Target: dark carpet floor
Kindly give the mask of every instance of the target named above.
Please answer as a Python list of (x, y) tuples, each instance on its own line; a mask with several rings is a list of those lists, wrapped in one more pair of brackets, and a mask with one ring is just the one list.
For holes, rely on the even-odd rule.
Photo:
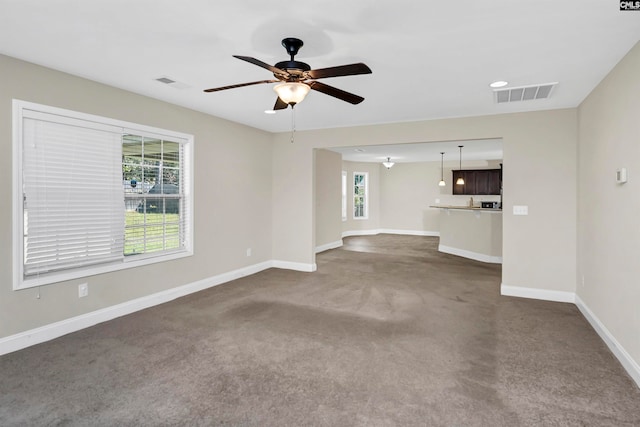
[(499, 296), (500, 267), (437, 253), (437, 238), (382, 235), (346, 238), (344, 247), (318, 254), (316, 274), (272, 269), (53, 340), (0, 358), (0, 426), (65, 425), (92, 426), (155, 425), (294, 426), (607, 426), (640, 425), (640, 391), (574, 305)]

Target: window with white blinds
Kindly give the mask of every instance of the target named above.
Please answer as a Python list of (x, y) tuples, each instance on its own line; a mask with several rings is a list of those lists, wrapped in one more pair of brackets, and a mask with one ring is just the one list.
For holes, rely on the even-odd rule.
[(80, 113), (14, 100), (14, 290), (186, 256), (192, 254), (191, 241), (191, 136)]

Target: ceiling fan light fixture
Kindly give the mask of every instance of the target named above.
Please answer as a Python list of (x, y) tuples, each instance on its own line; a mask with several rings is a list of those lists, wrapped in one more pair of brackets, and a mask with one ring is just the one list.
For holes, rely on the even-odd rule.
[(274, 89), (280, 99), (287, 104), (292, 105), (298, 104), (303, 101), (305, 97), (309, 92), (311, 87), (306, 84), (295, 82), (285, 82), (275, 86)]
[(390, 157), (387, 157), (387, 161), (383, 162), (382, 163), (385, 168), (390, 169), (395, 163), (390, 161)]

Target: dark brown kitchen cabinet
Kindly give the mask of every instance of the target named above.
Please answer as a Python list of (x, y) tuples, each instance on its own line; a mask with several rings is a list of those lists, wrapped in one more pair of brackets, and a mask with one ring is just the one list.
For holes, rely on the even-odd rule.
[[(453, 170), (452, 186), (454, 195), (500, 195), (501, 179), (500, 169), (486, 169), (484, 170)], [(457, 185), (456, 182), (459, 177), (463, 178), (466, 183), (463, 185)]]

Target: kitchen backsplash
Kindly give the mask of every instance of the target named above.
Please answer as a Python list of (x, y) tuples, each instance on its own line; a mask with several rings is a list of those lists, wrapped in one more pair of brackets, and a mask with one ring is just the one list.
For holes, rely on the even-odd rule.
[(500, 195), (476, 195), (472, 196), (466, 195), (442, 195), (437, 198), (441, 201), (433, 203), (440, 205), (463, 206), (468, 206), (469, 201), (471, 196), (473, 198), (474, 206), (480, 207), (482, 201), (500, 202)]

